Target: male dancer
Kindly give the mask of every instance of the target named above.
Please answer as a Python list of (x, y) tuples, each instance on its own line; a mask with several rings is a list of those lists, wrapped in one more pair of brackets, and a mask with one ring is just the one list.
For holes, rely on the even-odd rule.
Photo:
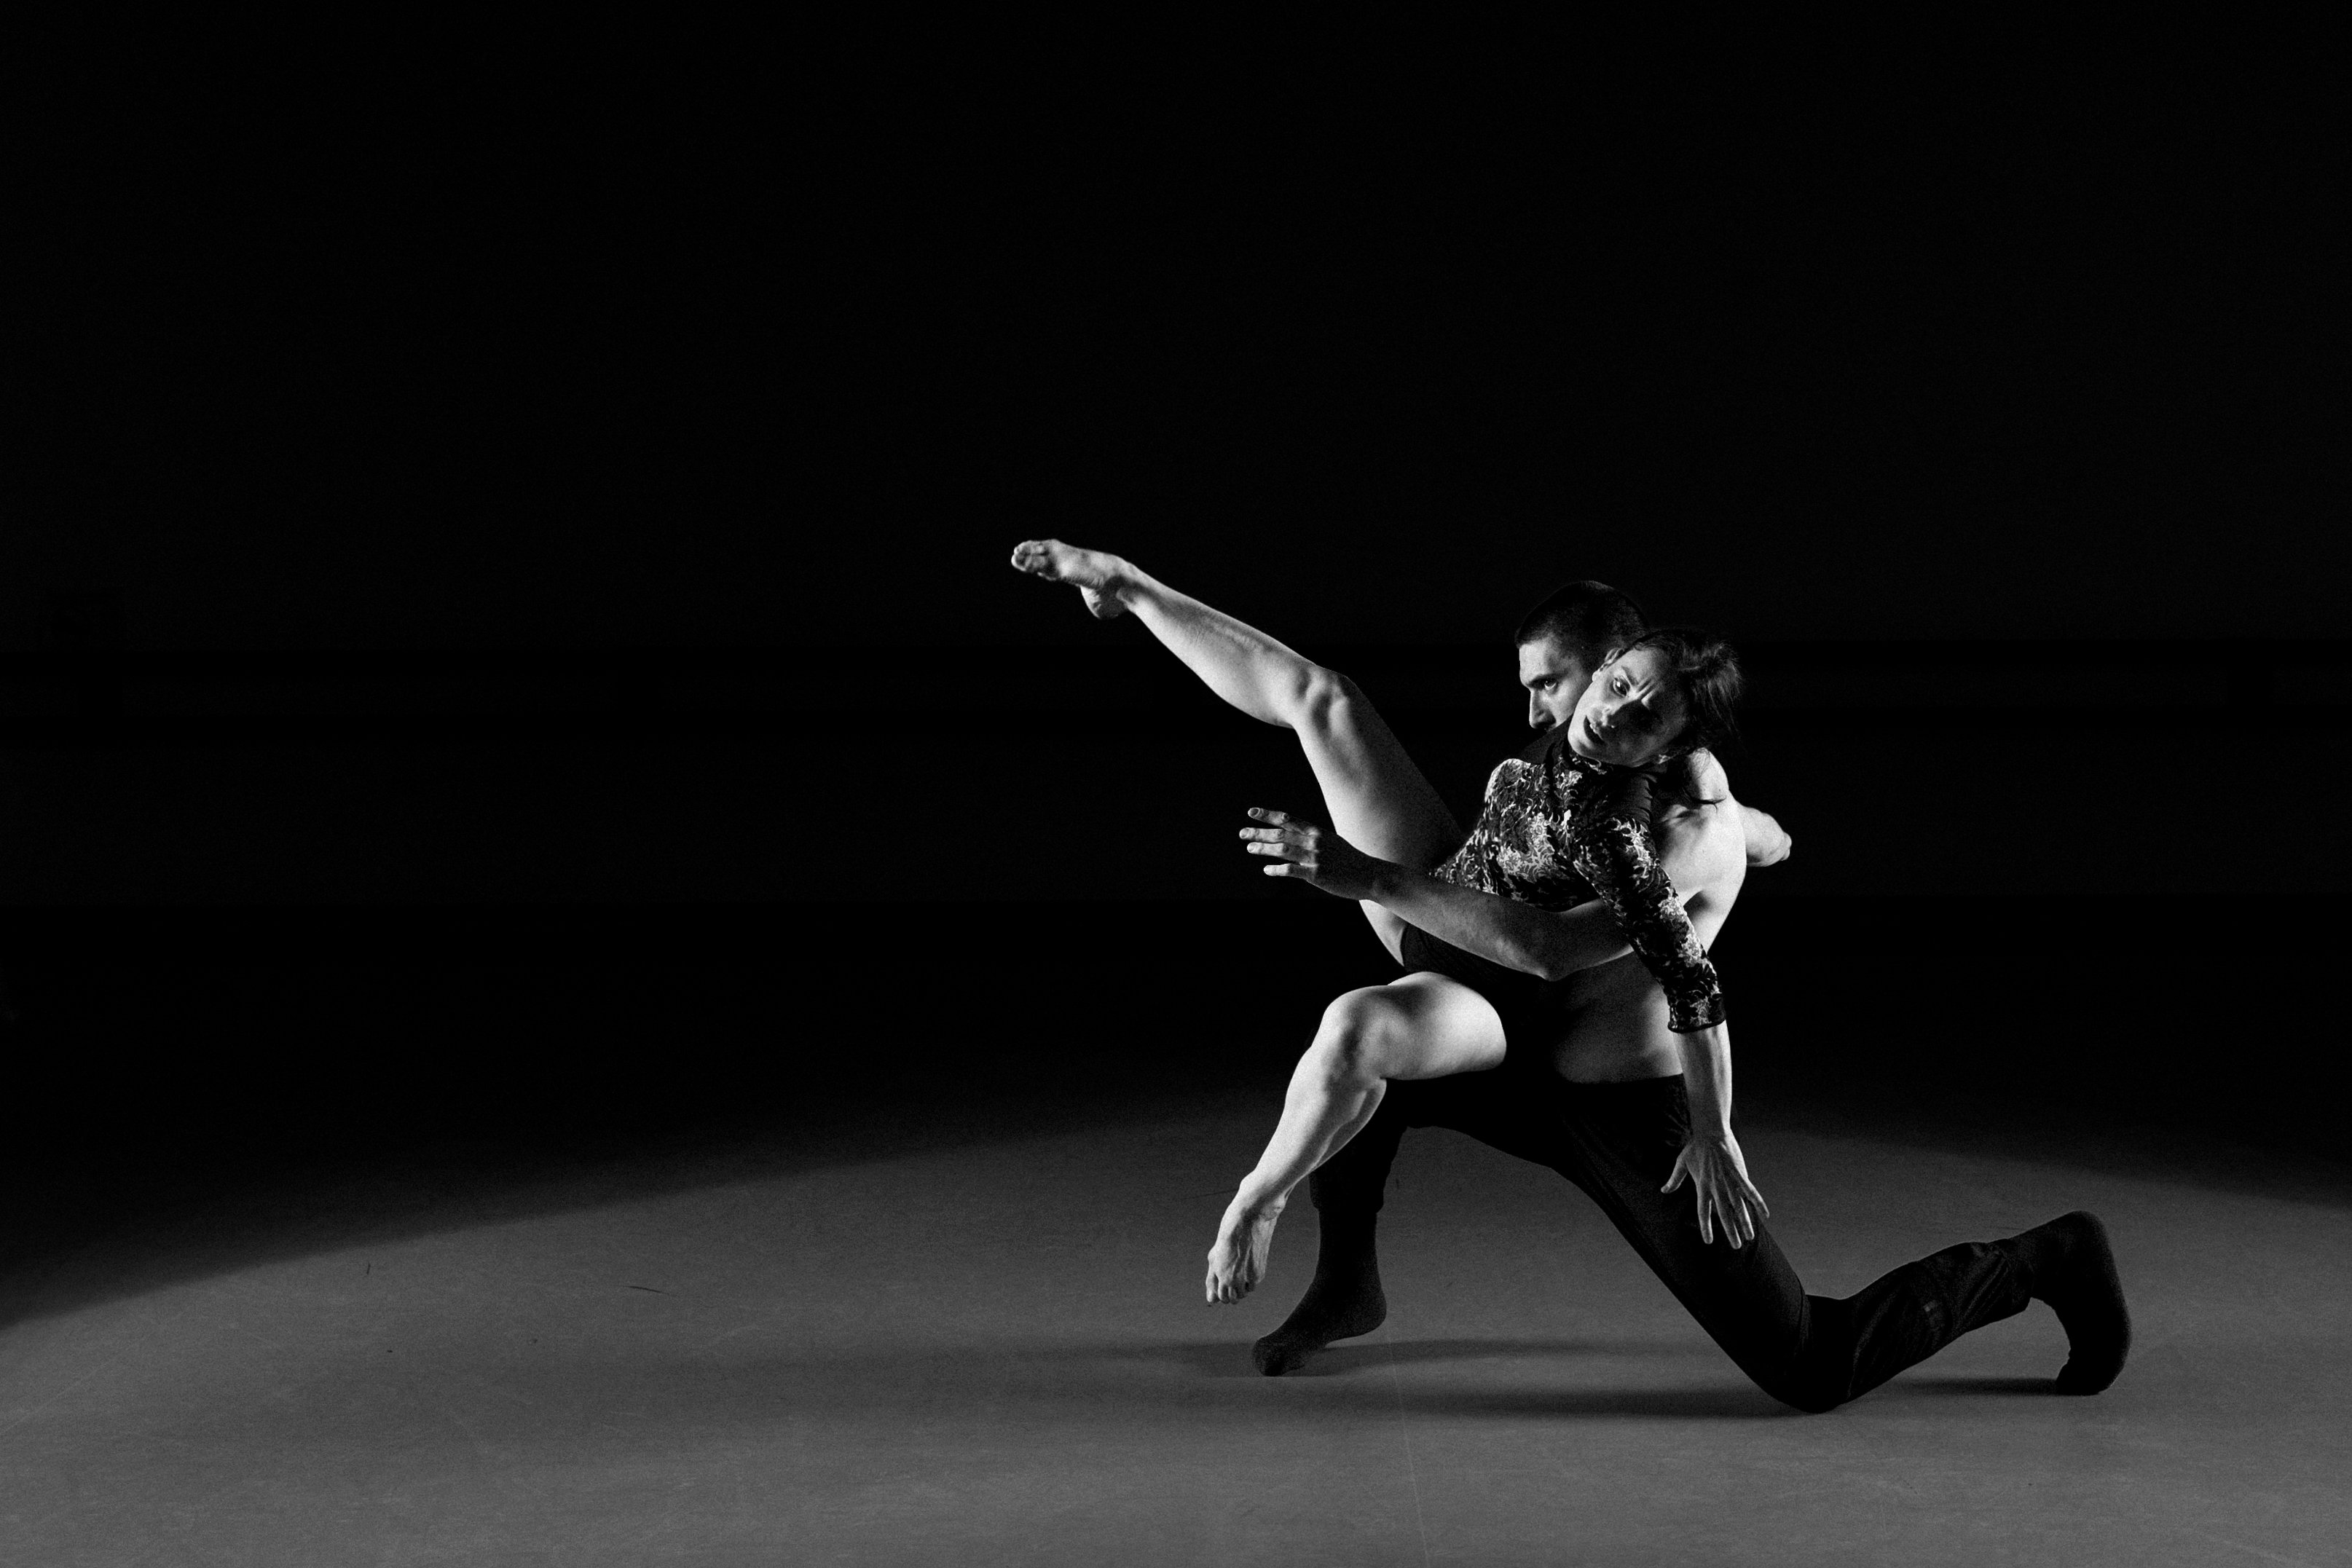
[[(1324, 1226), (1316, 1281), (1290, 1319), (1255, 1348), (1268, 1375), (1290, 1371), (1329, 1341), (1370, 1332), (1385, 1318), (1371, 1238), (1387, 1168), (1406, 1125), (1444, 1124), (1557, 1170), (1584, 1189), (1736, 1363), (1770, 1394), (1802, 1409), (1823, 1411), (1869, 1390), (1969, 1331), (2047, 1301), (2066, 1328), (2073, 1354), (2056, 1381), (2061, 1392), (2095, 1393), (2112, 1384), (2128, 1353), (2129, 1321), (2103, 1227), (2079, 1211), (2003, 1240), (1957, 1246), (1897, 1269), (1846, 1300), (1811, 1297), (1756, 1215), (1762, 1211), (1730, 1133), (1727, 1045), (1709, 1062), (1665, 1028), (1662, 996), (1642, 970), (1607, 972), (1626, 948), (1591, 905), (1555, 915), (1489, 895), (1445, 901), (1444, 940), (1521, 973), (1591, 976), (1562, 994), (1564, 1027), (1549, 1052), (1518, 1041), (1501, 1070), (1385, 1082), (1373, 1114), (1309, 1181)], [(1385, 918), (1423, 925), (1426, 871), (1459, 841), (1459, 831), (1354, 686), (1252, 629), (1164, 587), (1119, 559), (1035, 540), (1015, 550), (1016, 567), (1079, 587), (1097, 616), (1131, 612), (1221, 695), (1255, 716), (1295, 729), (1322, 787), (1336, 834), (1294, 824), (1256, 831), (1252, 848), (1326, 891), (1363, 901), (1386, 938)], [(1500, 1027), (1476, 991), (1442, 977), (1414, 974), (1348, 1011), (1335, 1060), (1378, 1060), (1380, 1039), (1401, 1029), (1440, 1040)], [(1678, 889), (1695, 868), (1692, 920), (1709, 935), (1736, 896), (1740, 856), (1725, 854), (1742, 813), (1727, 798), (1695, 814), (1697, 851), (1679, 869), (1670, 842), (1659, 848)], [(1553, 632), (1519, 646), (1532, 719), (1548, 727), (1584, 710), (1596, 653)], [(1709, 1216), (1726, 1231), (1722, 1247), (1711, 1243)], [(1673, 1196), (1687, 1179), (1698, 1201)], [(1694, 1074), (1688, 1096), (1675, 1061)]]

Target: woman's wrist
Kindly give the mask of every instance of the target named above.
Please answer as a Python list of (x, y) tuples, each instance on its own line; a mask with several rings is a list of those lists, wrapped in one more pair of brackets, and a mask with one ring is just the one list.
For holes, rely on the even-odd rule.
[(1693, 1137), (1727, 1138), (1730, 1134), (1728, 1105), (1717, 1094), (1705, 1091), (1692, 1092), (1687, 1072), (1685, 1079), (1688, 1124)]

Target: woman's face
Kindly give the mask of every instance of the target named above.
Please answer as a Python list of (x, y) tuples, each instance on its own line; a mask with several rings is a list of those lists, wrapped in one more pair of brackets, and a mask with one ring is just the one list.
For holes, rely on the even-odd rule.
[(1639, 767), (1654, 758), (1681, 734), (1689, 714), (1682, 685), (1664, 655), (1654, 648), (1643, 647), (1603, 663), (1579, 700), (1568, 727), (1567, 744), (1578, 756), (1592, 761), (1624, 767)]

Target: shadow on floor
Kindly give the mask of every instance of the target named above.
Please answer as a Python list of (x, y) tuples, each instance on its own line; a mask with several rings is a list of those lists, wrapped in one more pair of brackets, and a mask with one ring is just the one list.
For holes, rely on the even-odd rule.
[[(458, 934), (421, 937), (417, 911), (172, 912), (37, 924), (20, 915), (8, 957), (18, 1123), (0, 1157), (0, 1321), (58, 1312), (331, 1247), (412, 1236), (799, 1171), (1075, 1131), (1244, 1110), (1271, 1122), (1288, 1068), (1330, 994), (1385, 976), (1355, 912), (1310, 901), (1234, 906), (1114, 905), (956, 915), (961, 945), (908, 970), (836, 911), (635, 911), (614, 915), (437, 912)], [(2095, 1049), (2053, 1055), (2033, 1019), (2079, 1023), (2073, 1002), (2046, 1012), (2032, 977), (1986, 986), (1980, 907), (1920, 903), (1899, 923), (1905, 1051), (1846, 1014), (1888, 1001), (1862, 978), (1845, 1013), (1823, 1010), (1817, 948), (1858, 941), (1847, 909), (1759, 904), (1724, 943), (1727, 980), (1765, 1020), (1741, 1032), (1743, 1113), (1749, 1124), (2088, 1167), (2327, 1204), (2352, 1204), (2352, 1163), (2264, 1137), (2277, 1072), (2242, 1093), (2209, 1068), (2167, 1071), (2244, 1001), (2227, 984), (2129, 1002), (2137, 1094), (2127, 1104), (2074, 1092), (2105, 1071)], [(2150, 984), (2169, 912), (2098, 905), (2096, 956)], [(2089, 942), (2080, 907), (2006, 914), (2002, 933)], [(1042, 944), (1082, 977), (1042, 989), (1018, 955)], [(843, 1001), (820, 1013), (804, 1001), (813, 977)], [(1281, 952), (1284, 965), (1233, 967), (1234, 951)], [(104, 1268), (62, 1267), (96, 1248)]]
[[(1580, 1357), (1679, 1354), (1682, 1349), (1654, 1343), (1528, 1339), (1363, 1340), (1332, 1345), (1317, 1355), (1307, 1367), (1288, 1376), (1308, 1378), (1382, 1371), (1407, 1364), (1451, 1361), (1486, 1361), (1522, 1358), (1572, 1359)], [(1170, 1359), (1197, 1377), (1263, 1377), (1250, 1362), (1248, 1343), (1238, 1341), (1231, 1343), (1170, 1343), (1167, 1346), (1128, 1353), (1138, 1359)]]
[[(1654, 1385), (1582, 1382), (1574, 1360), (1517, 1368), (1509, 1385), (1391, 1374), (1278, 1379), (1196, 1374), (1214, 1347), (1162, 1344), (1128, 1349), (1045, 1344), (930, 1346), (892, 1345), (831, 1354), (780, 1354), (738, 1343), (724, 1356), (667, 1353), (656, 1343), (626, 1359), (518, 1353), (511, 1344), (456, 1342), (408, 1347), (405, 1371), (395, 1361), (303, 1382), (299, 1402), (272, 1410), (278, 1441), (299, 1443), (307, 1427), (332, 1427), (362, 1389), (394, 1373), (454, 1386), (497, 1385), (499, 1407), (468, 1430), (478, 1441), (523, 1441), (587, 1421), (625, 1425), (635, 1440), (731, 1427), (773, 1431), (778, 1420), (815, 1420), (842, 1430), (900, 1431), (911, 1446), (940, 1414), (985, 1410), (999, 1427), (1055, 1431), (1230, 1428), (1236, 1420), (1293, 1422), (1310, 1430), (1342, 1416), (1385, 1424), (1399, 1416), (1502, 1420), (1599, 1418), (1718, 1422), (1803, 1419), (1696, 1346), (1688, 1368)], [(436, 1440), (446, 1437), (439, 1409), (427, 1401), (397, 1415)]]
[(1966, 1396), (1990, 1396), (2075, 1397), (2059, 1395), (2053, 1379), (2047, 1377), (1971, 1375), (1906, 1375), (1875, 1391), (1882, 1396), (1894, 1397), (1913, 1395), (1934, 1397)]

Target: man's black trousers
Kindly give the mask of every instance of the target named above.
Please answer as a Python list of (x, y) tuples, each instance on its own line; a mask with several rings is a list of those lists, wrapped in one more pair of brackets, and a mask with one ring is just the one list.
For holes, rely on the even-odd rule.
[(2016, 1314), (2029, 1304), (2031, 1278), (2021, 1252), (2008, 1241), (1957, 1245), (1900, 1267), (1843, 1301), (1809, 1295), (1774, 1239), (1760, 1227), (1751, 1244), (1701, 1243), (1692, 1187), (1662, 1193), (1687, 1134), (1687, 1106), (1680, 1076), (1614, 1084), (1579, 1084), (1507, 1068), (1424, 1081), (1391, 1081), (1372, 1121), (1309, 1179), (1328, 1249), (1368, 1243), (1400, 1140), (1408, 1126), (1444, 1126), (1560, 1173), (1596, 1201), (1631, 1245), (1740, 1368), (1773, 1396), (1806, 1411), (1823, 1411), (1860, 1396), (1977, 1327)]

